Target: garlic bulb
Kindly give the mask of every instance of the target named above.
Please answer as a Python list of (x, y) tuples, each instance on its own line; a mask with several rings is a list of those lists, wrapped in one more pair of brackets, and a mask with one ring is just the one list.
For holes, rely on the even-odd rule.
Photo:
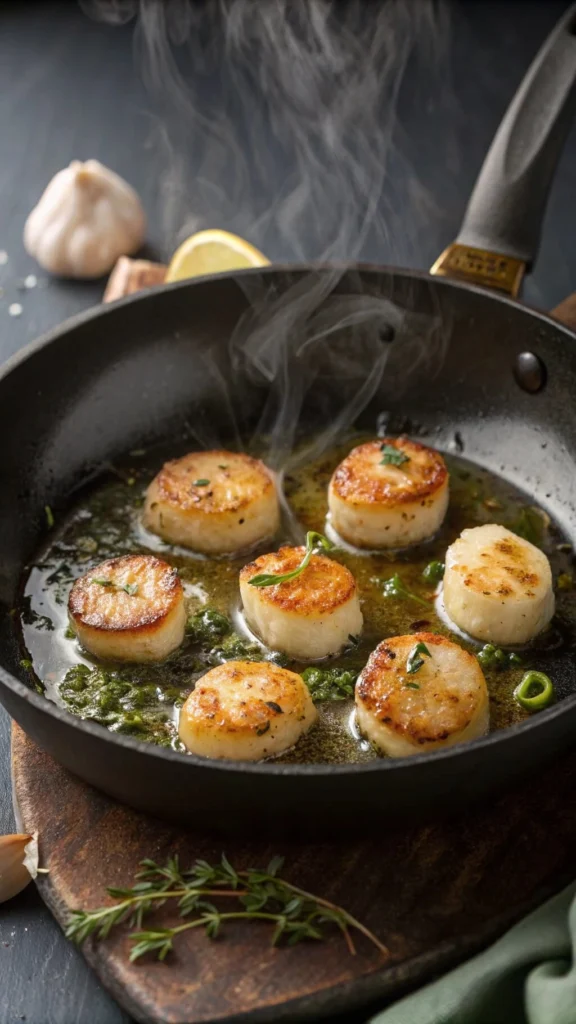
[(76, 160), (53, 177), (26, 222), (24, 230), (24, 244), (28, 253), (36, 258), (43, 268), (57, 275), (76, 278), (97, 278), (110, 271), (120, 256), (134, 254), (141, 246), (145, 237), (146, 221), (140, 201), (135, 191), (119, 176), (94, 159), (84, 162)]
[(35, 878), (38, 872), (38, 849), (37, 836), (27, 834), (0, 835), (0, 904), (16, 895), (28, 885), (32, 878)]

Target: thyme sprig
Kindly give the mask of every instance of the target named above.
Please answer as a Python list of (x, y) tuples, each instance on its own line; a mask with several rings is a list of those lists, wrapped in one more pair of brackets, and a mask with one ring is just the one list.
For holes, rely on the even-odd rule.
[[(133, 941), (130, 957), (131, 963), (151, 952), (162, 962), (172, 950), (175, 937), (186, 930), (202, 927), (209, 938), (216, 938), (225, 922), (232, 920), (264, 920), (273, 925), (271, 941), (274, 946), (284, 941), (290, 946), (306, 939), (323, 940), (326, 924), (339, 928), (352, 955), (356, 951), (351, 931), (359, 931), (387, 957), (389, 952), (376, 936), (343, 908), (310, 893), (277, 876), (283, 865), (283, 857), (274, 857), (265, 869), (235, 870), (223, 853), (219, 864), (213, 865), (198, 859), (189, 869), (181, 870), (177, 856), (170, 858), (164, 867), (149, 859), (142, 860), (133, 888), (108, 888), (108, 894), (118, 901), (112, 905), (90, 910), (72, 911), (65, 935), (80, 944), (90, 937), (105, 939), (115, 927), (125, 923), (135, 930), (130, 936)], [(143, 929), (143, 921), (146, 916), (172, 899), (177, 901), (178, 917), (189, 920), (170, 928)], [(231, 910), (220, 910), (212, 900), (234, 899), (237, 905)]]
[(294, 570), (281, 574), (259, 574), (253, 577), (249, 581), (249, 585), (257, 587), (268, 587), (292, 580), (301, 574), (308, 565), (314, 552), (318, 548), (326, 550), (331, 550), (334, 546), (324, 535), (315, 531), (308, 531), (306, 535), (305, 553), (300, 563)]

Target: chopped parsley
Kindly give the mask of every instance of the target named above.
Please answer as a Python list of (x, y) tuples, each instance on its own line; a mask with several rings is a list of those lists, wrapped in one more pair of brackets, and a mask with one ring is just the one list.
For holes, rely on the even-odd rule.
[(357, 673), (349, 670), (334, 668), (322, 668), (311, 666), (302, 672), (302, 677), (308, 688), (314, 702), (335, 701), (345, 700), (353, 697)]

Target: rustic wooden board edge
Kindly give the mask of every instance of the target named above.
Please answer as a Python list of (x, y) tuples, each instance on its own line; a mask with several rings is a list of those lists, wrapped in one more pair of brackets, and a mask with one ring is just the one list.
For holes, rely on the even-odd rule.
[[(482, 930), (442, 943), (427, 953), (402, 962), (385, 965), (357, 978), (274, 1006), (274, 1019), (280, 1021), (298, 1021), (320, 1019), (392, 998), (398, 998), (411, 989), (426, 982), (484, 948), (527, 912), (553, 892), (548, 888), (535, 892), (530, 900), (490, 921)], [(163, 1018), (134, 998), (119, 981), (107, 958), (105, 946), (87, 943), (82, 950), (84, 957), (107, 989), (124, 1009), (141, 1024), (163, 1024)], [(13, 726), (12, 741), (13, 786), (16, 813), (24, 828), (33, 826), (33, 809), (27, 806), (25, 779), (29, 756), (35, 751), (32, 743), (17, 726)], [(69, 910), (58, 894), (49, 876), (38, 876), (37, 885), (42, 898), (60, 925), (64, 928)], [(271, 1007), (267, 1006), (224, 1017), (219, 1013), (211, 1018), (203, 1016), (203, 1024), (263, 1024), (270, 1019)], [(183, 1015), (180, 1024), (192, 1024), (191, 1019)], [(561, 889), (564, 879), (558, 878), (554, 890)], [(108, 800), (98, 793), (97, 800)]]

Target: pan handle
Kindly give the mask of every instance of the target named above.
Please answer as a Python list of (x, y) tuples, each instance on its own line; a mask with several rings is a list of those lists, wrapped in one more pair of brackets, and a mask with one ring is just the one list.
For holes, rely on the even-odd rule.
[(537, 255), (543, 220), (552, 179), (569, 130), (576, 114), (576, 2), (570, 7), (542, 46), (528, 70), (504, 117), (484, 162), (468, 205), (459, 237), (439, 258), (431, 269), (432, 274), (453, 277), (517, 295), (524, 273), (530, 269)]

